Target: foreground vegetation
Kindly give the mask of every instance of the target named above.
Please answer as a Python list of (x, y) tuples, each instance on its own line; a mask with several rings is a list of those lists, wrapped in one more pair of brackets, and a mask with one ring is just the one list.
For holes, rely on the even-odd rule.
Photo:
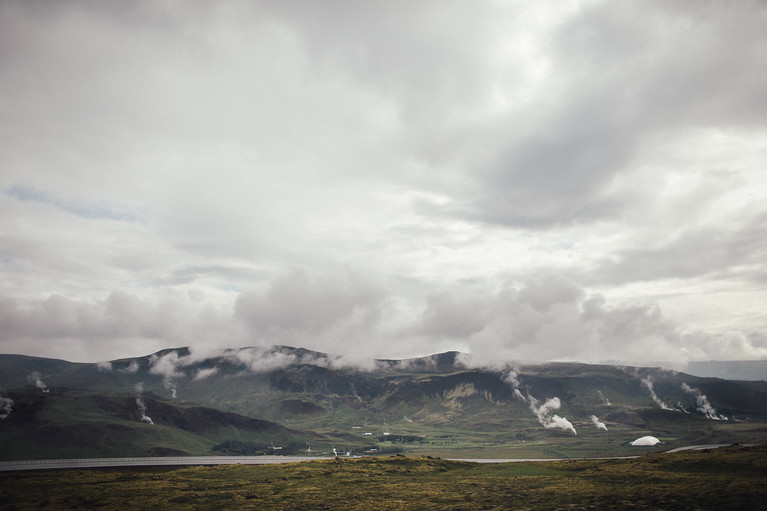
[(307, 462), (281, 465), (243, 465), (170, 469), (125, 469), (0, 473), (0, 509), (110, 509), (121, 507), (137, 509), (377, 509), (759, 509), (767, 499), (767, 447), (731, 447), (704, 451), (651, 454), (628, 460), (572, 460), (485, 465), (423, 457), (394, 456)]

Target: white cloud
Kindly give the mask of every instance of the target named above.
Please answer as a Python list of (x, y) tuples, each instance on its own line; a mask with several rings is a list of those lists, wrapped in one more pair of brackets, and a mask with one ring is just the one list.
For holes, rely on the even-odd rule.
[(762, 167), (767, 156), (766, 77), (761, 71), (767, 9), (759, 2), (720, 4), (592, 1), (466, 4), (450, 2), (303, 5), (289, 2), (221, 2), (98, 4), (76, 0), (50, 6), (14, 0), (0, 5), (0, 104), (5, 124), (0, 143), (0, 350), (83, 360), (109, 360), (189, 344), (201, 350), (280, 342), (341, 353), (349, 360), (372, 356), (403, 357), (450, 349), (470, 351), (477, 360), (524, 358), (652, 360), (767, 358), (764, 303), (767, 185)]

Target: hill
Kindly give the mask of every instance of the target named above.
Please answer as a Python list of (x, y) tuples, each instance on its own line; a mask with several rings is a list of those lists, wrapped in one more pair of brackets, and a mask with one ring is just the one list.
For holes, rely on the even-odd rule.
[[(0, 400), (11, 410), (0, 424), (5, 447), (0, 446), (0, 458), (18, 458), (20, 446), (38, 456), (100, 454), (108, 456), (163, 453), (259, 453), (278, 446), (295, 452), (312, 446), (313, 451), (402, 452), (445, 454), (454, 457), (566, 457), (636, 453), (627, 442), (648, 434), (665, 442), (659, 449), (699, 443), (758, 443), (767, 441), (767, 383), (704, 378), (661, 369), (565, 363), (530, 365), (495, 370), (467, 367), (459, 353), (450, 352), (412, 360), (380, 360), (368, 368), (346, 366), (332, 356), (303, 349), (277, 346), (223, 350), (213, 356), (199, 357), (185, 348), (165, 350), (151, 355), (99, 364), (81, 364), (0, 354)], [(40, 439), (61, 438), (54, 447)]]

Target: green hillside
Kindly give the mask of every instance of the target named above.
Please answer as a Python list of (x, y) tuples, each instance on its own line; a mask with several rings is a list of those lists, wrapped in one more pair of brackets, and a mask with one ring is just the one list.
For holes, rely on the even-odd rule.
[(55, 389), (47, 393), (25, 391), (11, 393), (15, 408), (0, 424), (0, 460), (87, 457), (235, 454), (284, 454), (305, 453), (308, 445), (324, 445), (327, 449), (335, 440), (315, 433), (292, 430), (275, 423), (191, 404), (162, 401), (151, 395), (134, 396), (69, 389)]
[[(368, 369), (339, 366), (326, 354), (281, 346), (228, 350), (209, 358), (195, 359), (187, 349), (166, 350), (149, 356), (112, 361), (108, 364), (81, 364), (0, 354), (0, 396), (11, 409), (0, 422), (0, 458), (191, 454), (250, 454), (282, 452), (318, 452), (391, 453), (402, 452), (460, 457), (569, 457), (623, 455), (694, 444), (767, 442), (767, 384), (698, 377), (660, 369), (560, 363), (523, 366), (500, 371), (466, 368), (454, 352), (406, 361), (380, 361)], [(628, 442), (650, 434), (664, 443), (652, 448), (632, 447)]]

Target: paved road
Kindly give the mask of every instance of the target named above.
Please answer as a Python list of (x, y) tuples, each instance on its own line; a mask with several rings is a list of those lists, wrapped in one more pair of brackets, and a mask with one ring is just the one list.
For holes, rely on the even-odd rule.
[(267, 456), (190, 456), (188, 457), (145, 457), (123, 458), (95, 458), (73, 459), (43, 460), (12, 461), (0, 462), (0, 471), (17, 471), (59, 469), (119, 467), (156, 466), (218, 465), (233, 464), (264, 464), (289, 463), (323, 459), (334, 459), (330, 457)]
[(500, 463), (523, 462), (530, 462), (557, 461), (560, 459), (558, 458), (551, 459), (553, 458), (517, 459), (512, 458), (492, 459), (470, 459), (450, 458), (449, 461), (456, 461), (478, 463), (484, 463), (495, 464)]
[[(43, 460), (12, 461), (0, 462), (0, 472), (11, 471), (92, 468), (127, 467), (156, 466), (180, 466), (242, 464), (262, 464), (291, 463), (315, 460), (322, 460), (333, 459), (333, 457), (280, 456), (189, 456), (187, 457), (144, 457), (122, 458), (98, 458)], [(507, 458), (497, 459), (466, 459), (452, 458), (451, 461), (461, 461), (477, 463), (496, 463), (557, 461), (557, 459), (546, 458), (522, 459)], [(666, 452), (677, 452), (685, 450), (698, 450), (725, 447), (732, 444), (712, 444), (680, 447)], [(631, 459), (639, 456), (592, 458), (589, 459)], [(746, 444), (752, 446), (757, 444)]]
[[(531, 459), (462, 459), (452, 458), (451, 461), (462, 461), (478, 463), (495, 463), (518, 462), (561, 461), (568, 459), (572, 459), (561, 453), (547, 449), (544, 451), (546, 454), (564, 456), (556, 459), (549, 458)], [(728, 447), (734, 444), (710, 444), (708, 445), (693, 445), (675, 448), (664, 452), (672, 453), (689, 450), (697, 450), (714, 449), (724, 447)], [(602, 457), (586, 458), (573, 458), (576, 459), (588, 459), (599, 460), (622, 459), (633, 459), (641, 456), (636, 455), (629, 456)], [(744, 447), (753, 447), (759, 444), (740, 444)]]
[[(728, 447), (734, 444), (711, 444), (707, 445), (694, 445), (676, 448), (665, 452), (671, 453), (683, 451), (688, 450), (697, 450), (714, 449), (724, 447)], [(753, 447), (758, 444), (739, 444), (743, 447)]]
[(477, 463), (488, 463), (492, 464), (499, 463), (528, 462), (545, 462), (573, 460), (608, 460), (631, 459), (637, 458), (640, 456), (618, 456), (614, 457), (605, 457), (583, 458), (539, 458), (519, 459), (513, 458), (491, 459), (472, 459), (450, 458), (449, 461), (459, 461)]
[(550, 448), (543, 450), (544, 454), (555, 456), (560, 459), (569, 459), (569, 456), (566, 455), (562, 453), (556, 451)]

